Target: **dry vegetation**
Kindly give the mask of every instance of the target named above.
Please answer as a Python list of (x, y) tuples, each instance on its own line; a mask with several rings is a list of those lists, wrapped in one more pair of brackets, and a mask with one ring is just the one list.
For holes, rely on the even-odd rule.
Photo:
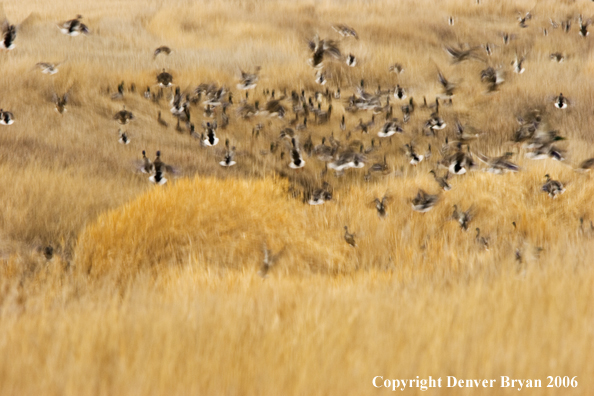
[[(0, 107), (15, 113), (15, 124), (0, 127), (0, 171), (2, 178), (0, 225), (0, 395), (173, 395), (388, 394), (372, 387), (372, 377), (407, 378), (454, 375), (460, 378), (539, 378), (546, 387), (546, 376), (578, 376), (579, 388), (523, 390), (527, 394), (589, 395), (594, 392), (593, 332), (594, 236), (588, 226), (594, 218), (592, 177), (571, 169), (593, 154), (592, 38), (551, 29), (548, 20), (594, 14), (591, 1), (539, 1), (527, 29), (520, 29), (515, 17), (533, 8), (534, 1), (455, 0), (441, 1), (220, 1), (68, 1), (10, 0), (3, 3), (5, 17), (19, 26), (15, 50), (0, 52)], [(344, 100), (363, 77), (369, 89), (403, 84), (418, 101), (438, 95), (437, 68), (459, 85), (452, 105), (441, 110), (448, 127), (435, 138), (422, 135), (421, 126), (432, 111), (418, 108), (403, 135), (383, 144), (391, 174), (364, 181), (364, 170), (350, 170), (344, 177), (325, 176), (334, 188), (334, 199), (322, 206), (309, 206), (293, 193), (322, 184), (323, 164), (312, 157), (297, 174), (277, 155), (261, 156), (287, 122), (261, 116), (245, 122), (232, 115), (229, 127), (218, 133), (243, 152), (234, 168), (220, 168), (221, 152), (201, 147), (197, 140), (175, 131), (167, 100), (157, 104), (141, 96), (145, 86), (154, 84), (157, 71), (165, 66), (184, 90), (206, 81), (234, 88), (240, 71), (262, 66), (259, 84), (250, 100), (266, 101), (263, 89), (318, 91), (308, 59), (307, 39), (315, 35), (338, 38), (331, 24), (342, 23), (356, 27), (361, 39), (341, 41), (342, 49), (360, 57), (356, 69), (333, 61), (326, 66), (330, 89), (342, 88)], [(456, 177), (433, 211), (423, 214), (412, 211), (409, 201), (420, 188), (437, 194), (438, 187), (429, 172), (440, 159), (437, 150), (458, 118), (485, 131), (471, 149), (495, 156), (511, 150), (522, 171), (499, 176), (479, 171)], [(523, 149), (508, 143), (517, 126), (515, 116), (533, 108), (541, 108), (551, 126), (565, 136), (566, 162), (525, 160)], [(508, 72), (500, 91), (487, 96), (479, 75), (485, 64), (475, 60), (452, 65), (441, 45), (496, 43), (491, 62)], [(164, 160), (182, 171), (166, 185), (155, 187), (133, 167), (143, 148), (151, 155), (161, 149)], [(308, 128), (315, 145), (332, 132), (338, 140), (346, 139), (338, 127), (346, 103), (335, 99), (331, 124)], [(81, 13), (92, 34), (87, 37), (64, 37), (54, 25)], [(433, 158), (413, 168), (399, 149), (413, 137), (419, 148), (434, 147)], [(126, 146), (118, 144), (117, 124), (112, 117), (125, 104), (138, 118), (126, 128), (133, 142)], [(451, 218), (453, 204), (477, 209), (469, 231), (464, 232)], [(540, 191), (546, 173), (567, 184), (567, 191), (554, 201)], [(380, 220), (369, 202), (389, 191), (393, 195), (386, 220)], [(66, 114), (55, 113), (51, 95), (71, 92)], [(259, 277), (264, 244), (276, 259), (266, 278)], [(65, 61), (55, 76), (41, 75), (35, 63)], [(516, 53), (526, 53), (525, 74), (513, 74), (509, 65)], [(549, 98), (563, 92), (573, 103), (564, 112), (554, 108)], [(368, 112), (347, 115), (347, 131), (372, 116)], [(468, 395), (518, 393), (498, 388), (460, 392)], [(357, 248), (350, 248), (343, 238), (345, 224), (356, 234)], [(475, 240), (475, 226), (491, 239), (487, 252)], [(173, 54), (153, 59), (152, 51), (161, 44), (173, 47)], [(126, 82), (124, 101), (109, 98), (121, 80)], [(388, 66), (398, 61), (406, 68), (402, 75), (388, 74)], [(564, 63), (549, 62), (549, 53), (561, 51), (568, 57)], [(52, 243), (56, 256), (48, 263), (40, 250)], [(518, 36), (506, 47), (499, 35), (505, 30)], [(171, 125), (166, 130), (155, 121), (159, 109)], [(374, 134), (353, 136), (369, 148)], [(257, 140), (250, 131), (259, 121), (265, 125)], [(204, 116), (196, 106), (192, 115), (198, 128)], [(459, 394), (437, 389), (426, 394)], [(456, 25), (446, 24), (452, 14)]]

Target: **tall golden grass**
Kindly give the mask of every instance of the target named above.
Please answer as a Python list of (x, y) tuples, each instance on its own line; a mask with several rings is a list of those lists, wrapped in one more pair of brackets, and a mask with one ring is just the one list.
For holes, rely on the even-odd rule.
[[(15, 50), (0, 53), (0, 106), (15, 113), (15, 125), (0, 128), (0, 261), (0, 395), (108, 395), (119, 394), (356, 395), (389, 392), (373, 388), (372, 378), (456, 377), (461, 378), (534, 378), (547, 384), (546, 376), (577, 376), (578, 388), (521, 390), (532, 395), (588, 395), (593, 393), (593, 296), (594, 219), (592, 178), (571, 168), (592, 155), (592, 39), (550, 28), (548, 21), (591, 14), (590, 2), (528, 1), (450, 0), (442, 2), (339, 1), (169, 1), (52, 2), (13, 0), (3, 2), (3, 13), (11, 23), (20, 24)], [(438, 94), (437, 68), (459, 86), (452, 106), (439, 109), (449, 126), (437, 139), (418, 133), (432, 110), (417, 108), (403, 138), (382, 143), (377, 160), (385, 153), (391, 174), (364, 181), (363, 172), (349, 171), (344, 177), (321, 176), (324, 166), (312, 157), (298, 174), (277, 154), (263, 155), (286, 122), (259, 117), (244, 122), (231, 113), (231, 125), (219, 135), (238, 147), (237, 167), (222, 169), (219, 151), (203, 149), (195, 139), (157, 125), (158, 110), (172, 124), (166, 100), (156, 104), (140, 95), (164, 67), (185, 90), (207, 81), (234, 87), (240, 70), (262, 66), (261, 80), (249, 100), (266, 101), (262, 89), (318, 91), (308, 59), (307, 39), (315, 35), (337, 38), (331, 24), (344, 23), (356, 27), (361, 40), (341, 40), (342, 49), (360, 57), (356, 68), (328, 61), (329, 88), (341, 88), (345, 98), (363, 78), (370, 91), (402, 84), (419, 103)], [(431, 174), (444, 133), (451, 136), (455, 119), (461, 119), (486, 132), (471, 147), (490, 156), (512, 150), (521, 172), (499, 176), (476, 171), (453, 179), (450, 192), (441, 192), (439, 204), (428, 214), (413, 213), (410, 202), (419, 188), (439, 193)], [(515, 116), (535, 107), (541, 109), (552, 129), (560, 129), (569, 158), (564, 162), (526, 160), (523, 149), (507, 144), (516, 126)], [(441, 46), (460, 42), (497, 44), (491, 63), (508, 71), (500, 92), (487, 96), (478, 76), (486, 64), (475, 60), (452, 66)], [(134, 168), (142, 150), (161, 150), (164, 161), (182, 170), (165, 186), (154, 187)], [(308, 128), (315, 145), (327, 136), (346, 139), (337, 126), (345, 106), (335, 99), (331, 124)], [(296, 192), (320, 186), (324, 179), (333, 184), (333, 200), (321, 206), (306, 206)], [(62, 36), (54, 24), (80, 13), (93, 32), (89, 37)], [(432, 143), (433, 159), (413, 168), (399, 149), (412, 139), (423, 150)], [(125, 105), (138, 118), (126, 127), (132, 144), (118, 145), (118, 126), (111, 116)], [(427, 394), (515, 395), (517, 389), (435, 389)], [(567, 191), (554, 201), (539, 190), (547, 173), (567, 184)], [(466, 233), (451, 219), (453, 205), (477, 211)], [(388, 192), (392, 197), (386, 219), (379, 219), (370, 202)], [(71, 102), (64, 116), (54, 112), (51, 95), (70, 92)], [(55, 76), (43, 75), (33, 67), (38, 61), (64, 62)], [(564, 112), (555, 110), (549, 98), (561, 92), (570, 98), (573, 104)], [(515, 54), (526, 55), (526, 73), (516, 76), (508, 66)], [(532, 9), (535, 16), (526, 30), (518, 27), (515, 17)], [(260, 276), (265, 247), (275, 259), (265, 278)], [(162, 44), (174, 48), (172, 55), (153, 59), (152, 51)], [(349, 247), (343, 239), (345, 225), (356, 234), (357, 248)], [(346, 117), (348, 130), (372, 115), (361, 113)], [(109, 98), (123, 79), (127, 85), (123, 101)], [(474, 239), (477, 226), (491, 243), (487, 251)], [(549, 62), (548, 55), (561, 50), (568, 58), (563, 64)], [(401, 62), (406, 71), (398, 76), (388, 73), (389, 64)], [(505, 47), (498, 34), (506, 30), (518, 37)], [(50, 243), (57, 253), (49, 263), (40, 250)], [(192, 116), (197, 127), (203, 119), (202, 111), (193, 107)], [(265, 125), (257, 139), (250, 133), (257, 122)], [(355, 136), (368, 149), (372, 136)]]

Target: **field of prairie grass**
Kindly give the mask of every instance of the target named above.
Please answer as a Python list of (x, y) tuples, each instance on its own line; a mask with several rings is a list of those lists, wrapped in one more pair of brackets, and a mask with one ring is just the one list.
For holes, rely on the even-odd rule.
[[(594, 179), (572, 168), (593, 155), (594, 62), (591, 36), (580, 38), (575, 27), (577, 15), (594, 16), (594, 2), (584, 1), (500, 1), (489, 0), (405, 1), (88, 1), (10, 0), (2, 2), (4, 16), (19, 27), (15, 50), (0, 52), (0, 107), (15, 114), (15, 124), (0, 127), (0, 342), (0, 395), (354, 395), (391, 393), (373, 387), (372, 379), (431, 377), (540, 379), (546, 388), (548, 376), (577, 376), (577, 388), (522, 389), (524, 395), (591, 395), (594, 391), (594, 287)], [(288, 149), (262, 155), (294, 115), (282, 120), (258, 116), (242, 121), (231, 107), (229, 126), (218, 135), (238, 148), (237, 166), (221, 168), (222, 152), (202, 146), (186, 132), (176, 133), (166, 97), (157, 104), (141, 95), (164, 67), (185, 92), (205, 82), (225, 85), (234, 93), (236, 106), (245, 93), (235, 89), (240, 72), (261, 66), (260, 80), (248, 101), (270, 99), (262, 90), (317, 92), (306, 41), (317, 34), (339, 40), (332, 23), (354, 26), (361, 38), (340, 40), (342, 52), (357, 54), (358, 67), (325, 60), (329, 90), (342, 89), (343, 99), (334, 100), (331, 122), (301, 132), (302, 143), (310, 134), (315, 145), (331, 135), (345, 143), (348, 131), (365, 148), (380, 144), (375, 132), (385, 116), (376, 114), (376, 130), (367, 135), (354, 131), (360, 118), (368, 122), (372, 112), (346, 113), (346, 99), (363, 78), (369, 91), (403, 85), (419, 104), (440, 94), (437, 69), (458, 85), (452, 105), (439, 108), (448, 126), (435, 137), (424, 136), (421, 128), (433, 110), (418, 107), (403, 133), (386, 142), (371, 156), (379, 163), (385, 154), (389, 173), (364, 179), (365, 169), (350, 169), (343, 177), (322, 173), (324, 165), (312, 156), (298, 173), (288, 167)], [(477, 171), (450, 179), (453, 190), (441, 193), (429, 171), (441, 160), (438, 150), (447, 135), (453, 140), (456, 118), (484, 131), (471, 150), (493, 156), (510, 151), (521, 172), (498, 175)], [(550, 126), (564, 136), (565, 161), (525, 159), (525, 149), (510, 143), (519, 115), (538, 108)], [(442, 45), (489, 43), (497, 45), (488, 63), (505, 71), (505, 84), (488, 96), (479, 76), (486, 63), (476, 60), (452, 64)], [(165, 162), (180, 169), (165, 186), (154, 186), (135, 167), (144, 149), (152, 159), (159, 149)], [(497, 388), (405, 390), (406, 394), (503, 395), (519, 391)], [(303, 193), (325, 181), (333, 186), (333, 200), (318, 206), (303, 204)], [(90, 36), (62, 36), (55, 24), (79, 15), (91, 30)], [(420, 188), (441, 198), (429, 213), (414, 213), (409, 202)], [(432, 143), (433, 157), (413, 168), (401, 148), (412, 139), (422, 153)], [(545, 173), (567, 185), (565, 193), (553, 200), (541, 191)], [(453, 204), (476, 213), (465, 233), (451, 217)], [(379, 219), (371, 202), (388, 191), (392, 198), (386, 219)], [(137, 118), (127, 126), (119, 126), (112, 116), (125, 105)], [(55, 113), (52, 94), (70, 93), (67, 113)], [(36, 62), (63, 62), (55, 75), (40, 74)], [(550, 98), (562, 92), (572, 101), (568, 110), (556, 110)], [(516, 54), (525, 56), (525, 74), (514, 74), (510, 64)], [(548, 19), (575, 21), (569, 33), (551, 27)], [(345, 224), (355, 235), (357, 248), (350, 247), (343, 238)], [(197, 130), (205, 118), (200, 105), (191, 109)], [(164, 44), (174, 49), (170, 56), (153, 57), (154, 49)], [(526, 29), (518, 27), (517, 14), (534, 13)], [(490, 242), (486, 251), (474, 237), (477, 226)], [(130, 134), (130, 145), (118, 145), (118, 127)], [(123, 79), (126, 87), (123, 100), (110, 99)], [(263, 274), (264, 246), (275, 264)], [(55, 256), (48, 262), (41, 252), (46, 245), (54, 246)], [(402, 74), (387, 73), (395, 61), (405, 66)], [(548, 60), (552, 52), (564, 52), (565, 63)], [(169, 125), (166, 129), (156, 122), (159, 110)], [(517, 36), (504, 46), (502, 31)], [(342, 114), (347, 114), (345, 133), (338, 128)], [(401, 118), (400, 102), (394, 100), (394, 116)], [(258, 122), (264, 125), (256, 138), (251, 132)]]

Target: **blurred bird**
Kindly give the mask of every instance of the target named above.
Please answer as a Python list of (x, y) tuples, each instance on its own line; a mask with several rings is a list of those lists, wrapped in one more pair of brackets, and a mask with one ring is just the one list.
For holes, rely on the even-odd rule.
[(468, 223), (473, 219), (475, 211), (474, 207), (472, 206), (466, 211), (459, 210), (457, 205), (454, 205), (454, 210), (452, 215), (452, 219), (457, 221), (465, 232), (468, 228)]
[(565, 189), (562, 183), (556, 180), (551, 179), (548, 173), (545, 175), (546, 181), (545, 183), (542, 187), (542, 191), (548, 193), (548, 195), (552, 198), (556, 198), (558, 194), (559, 195), (565, 192)]
[(77, 36), (81, 34), (81, 33), (87, 35), (90, 33), (88, 28), (85, 24), (81, 23), (82, 15), (76, 15), (78, 16), (74, 19), (59, 23), (58, 27), (62, 33), (71, 36)]
[(357, 245), (355, 241), (355, 238), (356, 234), (352, 234), (348, 232), (348, 226), (345, 225), (344, 228), (345, 232), (344, 237), (345, 241), (352, 247), (357, 247)]
[(119, 129), (119, 138), (118, 142), (121, 144), (122, 144), (126, 145), (130, 143), (130, 140), (125, 132), (122, 133), (121, 129)]
[(434, 175), (435, 180), (438, 184), (444, 191), (448, 191), (451, 190), (451, 186), (449, 185), (447, 181), (449, 177), (449, 171), (447, 171), (444, 177), (439, 177), (435, 171), (436, 170), (431, 170), (430, 173)]
[(171, 74), (165, 71), (163, 67), (161, 74), (160, 72), (157, 76), (157, 84), (162, 87), (170, 87), (172, 84), (172, 80), (173, 78)]
[(126, 110), (124, 105), (123, 109), (115, 114), (113, 118), (123, 125), (127, 124), (131, 121), (135, 119), (135, 117), (132, 112)]
[(310, 198), (308, 202), (309, 205), (320, 205), (332, 199), (332, 194), (330, 185), (326, 182), (324, 182), (321, 188), (316, 189), (310, 194)]
[(41, 70), (42, 73), (52, 75), (57, 73), (58, 71), (58, 67), (61, 63), (54, 64), (45, 62), (40, 62), (35, 65)]
[(236, 161), (234, 161), (235, 153), (235, 146), (231, 147), (229, 147), (229, 139), (226, 139), (225, 144), (225, 148), (226, 148), (223, 160), (219, 162), (220, 165), (224, 167), (230, 167), (236, 164)]
[(419, 189), (417, 194), (415, 198), (413, 198), (411, 202), (414, 210), (422, 213), (427, 212), (433, 208), (438, 201), (438, 195), (431, 195), (427, 194), (423, 189)]
[(165, 46), (161, 46), (154, 50), (154, 56), (152, 57), (156, 58), (159, 54), (162, 54), (169, 55), (172, 51), (169, 47)]
[(3, 125), (12, 125), (14, 122), (14, 117), (12, 113), (8, 111), (4, 111), (4, 110), (0, 108), (0, 124)]
[(379, 198), (374, 198), (374, 201), (372, 201), (373, 206), (374, 205), (377, 212), (378, 216), (380, 219), (384, 219), (387, 215), (387, 204), (390, 202), (392, 198), (386, 193), (381, 199)]
[(17, 31), (15, 25), (9, 24), (8, 20), (5, 19), (2, 24), (1, 29), (1, 33), (0, 48), (7, 50), (11, 50), (15, 48), (15, 42)]
[(258, 75), (261, 69), (259, 65), (256, 69), (255, 73), (248, 73), (240, 70), (241, 74), (240, 83), (236, 85), (238, 89), (245, 90), (253, 89), (256, 87), (259, 76)]
[(341, 24), (337, 24), (332, 26), (335, 31), (339, 33), (342, 37), (353, 37), (358, 40), (359, 38), (358, 34), (357, 33), (353, 28), (346, 25)]
[(67, 111), (66, 106), (68, 102), (68, 93), (66, 93), (61, 97), (54, 93), (52, 99), (55, 105), (55, 110), (60, 114), (62, 114)]

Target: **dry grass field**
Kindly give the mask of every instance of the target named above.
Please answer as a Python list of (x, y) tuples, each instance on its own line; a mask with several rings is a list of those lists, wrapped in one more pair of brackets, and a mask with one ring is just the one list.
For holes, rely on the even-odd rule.
[[(594, 73), (593, 36), (580, 37), (578, 16), (594, 17), (594, 2), (549, 0), (343, 1), (185, 0), (76, 1), (4, 0), (0, 13), (18, 27), (14, 50), (0, 50), (0, 107), (14, 113), (15, 124), (0, 128), (0, 395), (359, 395), (392, 393), (372, 386), (373, 377), (406, 379), (455, 376), (459, 379), (541, 379), (543, 388), (520, 390), (528, 395), (590, 395), (594, 393), (594, 181), (591, 174), (574, 171), (582, 161), (594, 157)], [(176, 132), (167, 87), (158, 103), (142, 96), (147, 86), (157, 94), (156, 76), (164, 68), (173, 75), (173, 83), (189, 94), (202, 83), (228, 87), (233, 94), (229, 125), (218, 130), (218, 147), (204, 147), (185, 129)], [(289, 168), (291, 146), (278, 136), (294, 117), (290, 98), (293, 90), (309, 97), (326, 90), (343, 92), (340, 99), (322, 97), (321, 109), (333, 108), (329, 122), (317, 126), (311, 113), (307, 130), (296, 133), (302, 145), (310, 135), (315, 146), (331, 136), (345, 146), (369, 152), (367, 166), (337, 175), (312, 155), (300, 171)], [(450, 177), (451, 191), (441, 192), (429, 170), (438, 169), (444, 140), (456, 141), (455, 120), (482, 131), (469, 145), (470, 151), (496, 157), (508, 152), (521, 171), (497, 175), (478, 169)], [(386, 139), (377, 138), (386, 113), (378, 113), (368, 135), (356, 130), (360, 120), (370, 121), (373, 111), (348, 112), (348, 99), (364, 79), (366, 92), (403, 86), (417, 105), (408, 123), (402, 124), (404, 101), (387, 94), (405, 132)], [(564, 152), (565, 161), (527, 159), (524, 145), (512, 142), (518, 117), (538, 108), (544, 127), (566, 138), (554, 143)], [(261, 66), (258, 84), (247, 99), (263, 108), (274, 90), (288, 109), (285, 119), (257, 115), (245, 121), (236, 114), (245, 93), (236, 88), (241, 70), (252, 71)], [(307, 41), (316, 35), (339, 42), (342, 53), (358, 56), (356, 68), (325, 56), (326, 86), (316, 84)], [(159, 149), (165, 162), (178, 169), (164, 186), (153, 185), (136, 167), (144, 149), (152, 160)], [(452, 101), (442, 100), (438, 112), (448, 125), (430, 137), (424, 125), (433, 111), (428, 107), (442, 91), (437, 70), (457, 85)], [(409, 395), (518, 395), (517, 388), (444, 388), (421, 391), (417, 388), (397, 392)], [(56, 24), (81, 14), (91, 34), (72, 37), (61, 34)], [(440, 198), (433, 211), (415, 213), (410, 204), (420, 188)], [(307, 193), (327, 181), (332, 187), (333, 199), (315, 207), (307, 204)], [(469, 44), (476, 57), (454, 64), (443, 47)], [(489, 95), (480, 73), (491, 65), (506, 81)], [(545, 174), (564, 183), (566, 192), (554, 199), (541, 191)], [(223, 120), (220, 108), (210, 120), (199, 102), (189, 108), (198, 134), (203, 121)], [(411, 141), (422, 155), (431, 143), (432, 156), (413, 167), (402, 148)], [(467, 232), (451, 219), (454, 205), (474, 211)], [(577, 377), (577, 388), (547, 388), (547, 376)], [(236, 166), (221, 168), (225, 138), (237, 149)], [(389, 192), (388, 216), (381, 220), (371, 202)], [(119, 125), (112, 116), (125, 105), (136, 117), (129, 125)], [(341, 38), (331, 25), (341, 23), (355, 28), (360, 39)], [(67, 112), (59, 115), (51, 98), (68, 92)], [(61, 63), (57, 75), (41, 74), (37, 62)], [(371, 165), (386, 158), (387, 172), (364, 177)], [(555, 109), (552, 98), (562, 93), (570, 100), (568, 109)], [(356, 248), (344, 242), (344, 225), (355, 234)], [(513, 73), (514, 57), (525, 57), (523, 74)], [(131, 144), (118, 144), (118, 128), (127, 131)], [(173, 48), (171, 55), (152, 56), (161, 44)], [(572, 21), (572, 29), (554, 28), (549, 21)], [(533, 16), (522, 29), (516, 19), (530, 10)], [(487, 251), (475, 236), (477, 227), (490, 243)], [(111, 99), (121, 81), (125, 83), (123, 98)], [(401, 75), (387, 71), (396, 61), (405, 68)], [(268, 250), (273, 266), (263, 270), (264, 249)], [(52, 260), (45, 259), (43, 249), (50, 244), (55, 249)], [(556, 51), (566, 56), (562, 64), (549, 59)], [(495, 44), (491, 57), (479, 45)], [(346, 117), (345, 132), (338, 127), (343, 113)], [(169, 127), (156, 122), (159, 110)], [(512, 35), (509, 44), (503, 43), (502, 32)], [(272, 142), (280, 148), (268, 154)]]

